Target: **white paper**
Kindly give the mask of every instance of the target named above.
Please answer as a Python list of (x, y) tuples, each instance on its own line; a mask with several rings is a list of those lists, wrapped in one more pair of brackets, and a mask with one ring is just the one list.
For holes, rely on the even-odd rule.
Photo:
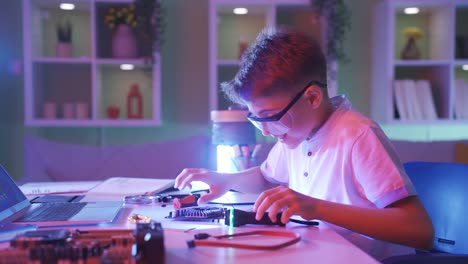
[(173, 180), (169, 179), (160, 179), (142, 178), (120, 177), (114, 177), (106, 180), (88, 192), (87, 195), (92, 195), (96, 194), (103, 195), (118, 195), (122, 196), (129, 195), (142, 195), (146, 193), (152, 192), (165, 186), (173, 182)]

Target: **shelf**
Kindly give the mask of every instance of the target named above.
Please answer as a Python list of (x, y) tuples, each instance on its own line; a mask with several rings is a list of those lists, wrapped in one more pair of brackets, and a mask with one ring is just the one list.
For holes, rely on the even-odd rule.
[[(258, 35), (265, 27), (279, 25), (285, 25), (294, 26), (302, 29), (321, 40), (323, 27), (322, 22), (316, 19), (317, 16), (313, 14), (309, 0), (241, 0), (237, 1), (225, 0), (209, 0), (209, 24), (210, 76), (210, 110), (226, 110), (231, 104), (220, 90), (220, 84), (233, 78), (239, 69), (240, 57), (242, 48), (240, 43), (244, 41), (249, 45), (253, 43)], [(234, 15), (232, 10), (236, 7), (243, 7), (249, 9), (246, 15)]]
[(92, 62), (91, 58), (66, 58), (48, 57), (39, 57), (31, 60), (33, 64), (34, 63), (49, 63), (54, 64), (52, 63), (61, 64), (91, 64)]
[(152, 127), (160, 125), (158, 121), (150, 120), (132, 120), (128, 119), (124, 120), (111, 120), (107, 119), (99, 120), (72, 120), (68, 119), (64, 120), (37, 119), (30, 122), (30, 126), (47, 127), (136, 127), (134, 126), (142, 127)]
[[(458, 59), (455, 55), (456, 32), (467, 32), (459, 25), (467, 20), (461, 17), (468, 15), (468, 8), (457, 6), (458, 1), (454, 0), (439, 1), (435, 0), (408, 1), (400, 0), (384, 0), (377, 5), (374, 13), (373, 44), (372, 99), (372, 117), (382, 124), (405, 126), (417, 125), (426, 126), (464, 122), (455, 118), (454, 104), (456, 100), (455, 89), (455, 78), (462, 78), (468, 80), (468, 75), (461, 70), (461, 66), (468, 62), (466, 59)], [(412, 93), (421, 95), (418, 87), (404, 84), (404, 88), (396, 88), (394, 82), (401, 80), (428, 80), (430, 88), (430, 96), (435, 107), (437, 119), (419, 120), (419, 117), (404, 118), (405, 106), (414, 109), (414, 105), (429, 103), (430, 99), (423, 99), (419, 96), (413, 97)], [(401, 32), (408, 27), (417, 27), (423, 32), (423, 36), (416, 40), (416, 46), (419, 51), (420, 58), (402, 59), (402, 52), (408, 40)], [(409, 16), (402, 11), (407, 7), (419, 7), (420, 13)], [(408, 89), (415, 89), (414, 92)], [(405, 96), (401, 96), (402, 92)]]
[[(396, 1), (395, 5), (393, 8), (394, 22), (394, 44), (395, 42), (394, 58), (399, 60), (401, 52), (404, 48), (408, 40), (402, 33), (405, 28), (410, 27), (416, 27), (422, 30), (423, 36), (421, 39), (417, 39), (416, 42), (420, 50), (422, 59), (427, 59), (444, 60), (451, 59), (453, 53), (451, 48), (453, 39), (452, 32), (448, 29), (453, 27), (451, 23), (451, 18), (453, 13), (452, 6), (448, 4), (439, 4), (433, 1), (421, 1), (420, 4), (406, 3), (403, 1)], [(420, 13), (415, 15), (408, 15), (403, 13), (403, 8), (416, 6), (420, 9)]]
[(125, 120), (128, 112), (127, 105), (127, 96), (132, 85), (137, 84), (143, 100), (142, 104), (143, 106), (143, 119), (148, 120), (153, 119), (152, 106), (153, 91), (152, 88), (152, 78), (153, 80), (152, 72), (148, 72), (141, 70), (124, 71), (119, 69), (117, 65), (101, 65), (99, 68), (98, 86), (100, 87), (101, 94), (98, 98), (102, 99), (97, 104), (102, 106), (98, 111), (98, 119), (107, 119), (107, 108), (111, 106), (119, 107), (119, 120)]
[[(119, 8), (128, 7), (134, 0), (74, 0), (75, 9), (71, 11), (59, 10), (59, 4), (63, 1), (53, 0), (23, 0), (25, 75), (25, 124), (33, 126), (160, 126), (160, 73), (159, 54), (152, 54), (152, 44), (144, 39), (141, 31), (129, 29), (129, 36), (135, 40), (137, 53), (133, 56), (116, 58), (112, 50), (114, 33), (105, 23), (105, 17), (111, 8)], [(130, 87), (135, 84), (139, 86), (143, 103), (143, 113), (140, 119), (127, 119), (127, 97)], [(67, 22), (71, 24), (71, 55), (56, 51), (59, 41), (56, 26)], [(120, 116), (110, 118), (107, 113), (108, 106), (114, 106), (120, 108)], [(121, 66), (125, 64), (130, 65), (134, 69), (122, 71)], [(150, 60), (153, 55), (158, 63), (154, 63)]]
[(394, 64), (396, 65), (394, 66), (450, 66), (451, 61), (449, 60), (396, 60)]

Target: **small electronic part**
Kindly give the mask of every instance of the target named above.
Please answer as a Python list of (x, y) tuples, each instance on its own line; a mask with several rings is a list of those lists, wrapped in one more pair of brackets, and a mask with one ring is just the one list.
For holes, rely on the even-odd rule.
[(137, 263), (165, 263), (165, 258), (164, 239), (162, 226), (159, 222), (151, 221), (148, 223), (138, 223), (136, 227), (134, 235), (135, 239), (134, 247), (132, 251), (134, 255), (133, 256)]
[(147, 216), (139, 214), (131, 214), (127, 219), (129, 222), (134, 223), (149, 223), (151, 220), (151, 218)]
[(219, 221), (220, 219), (224, 219), (225, 211), (227, 209), (220, 207), (212, 207), (208, 206), (200, 207), (196, 206), (194, 207), (181, 208), (170, 212), (166, 218), (177, 220), (188, 221)]
[(260, 225), (275, 225), (284, 226), (280, 219), (281, 219), (282, 213), (278, 213), (276, 218), (276, 222), (272, 222), (268, 215), (268, 213), (264, 213), (263, 217), (259, 220), (255, 220), (256, 212), (250, 212), (236, 209), (232, 209), (226, 210), (225, 219), (225, 225), (230, 226), (238, 227), (239, 226), (251, 224)]

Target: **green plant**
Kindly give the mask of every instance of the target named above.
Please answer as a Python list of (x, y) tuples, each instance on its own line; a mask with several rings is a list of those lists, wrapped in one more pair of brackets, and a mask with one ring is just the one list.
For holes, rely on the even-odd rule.
[(318, 15), (326, 18), (327, 25), (326, 40), (326, 50), (328, 59), (337, 60), (343, 62), (349, 62), (349, 58), (344, 51), (344, 41), (346, 37), (346, 33), (351, 29), (351, 12), (343, 0), (311, 0), (311, 6)]
[[(161, 48), (162, 42), (162, 37), (164, 30), (165, 25), (164, 14), (164, 10), (161, 0), (136, 0), (135, 4), (136, 6), (136, 11), (138, 15), (139, 27), (141, 31), (144, 41), (146, 41), (151, 48), (151, 53), (159, 53)], [(153, 56), (151, 54), (151, 60), (154, 64), (155, 61)]]
[(67, 20), (66, 22), (60, 23), (57, 24), (57, 34), (58, 42), (63, 43), (71, 43), (72, 39), (72, 28), (71, 23)]

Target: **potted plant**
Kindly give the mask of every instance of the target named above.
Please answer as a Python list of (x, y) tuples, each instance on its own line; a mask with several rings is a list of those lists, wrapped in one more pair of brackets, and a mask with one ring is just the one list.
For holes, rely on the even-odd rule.
[(348, 32), (351, 28), (351, 12), (345, 0), (310, 0), (312, 8), (316, 14), (323, 17), (326, 21), (327, 27), (325, 41), (325, 50), (328, 62), (327, 65), (329, 91), (331, 96), (335, 95), (337, 92), (336, 82), (337, 84), (337, 62), (347, 63), (350, 60), (344, 50), (344, 41)]
[(71, 24), (68, 20), (63, 23), (61, 23), (57, 24), (57, 35), (56, 56), (59, 57), (63, 57), (67, 58), (73, 56), (72, 37), (72, 28)]
[(403, 29), (402, 33), (407, 39), (406, 45), (404, 47), (401, 52), (401, 59), (407, 60), (416, 59), (420, 59), (421, 57), (421, 52), (417, 44), (416, 40), (422, 38), (424, 34), (422, 30), (417, 27), (411, 26)]

